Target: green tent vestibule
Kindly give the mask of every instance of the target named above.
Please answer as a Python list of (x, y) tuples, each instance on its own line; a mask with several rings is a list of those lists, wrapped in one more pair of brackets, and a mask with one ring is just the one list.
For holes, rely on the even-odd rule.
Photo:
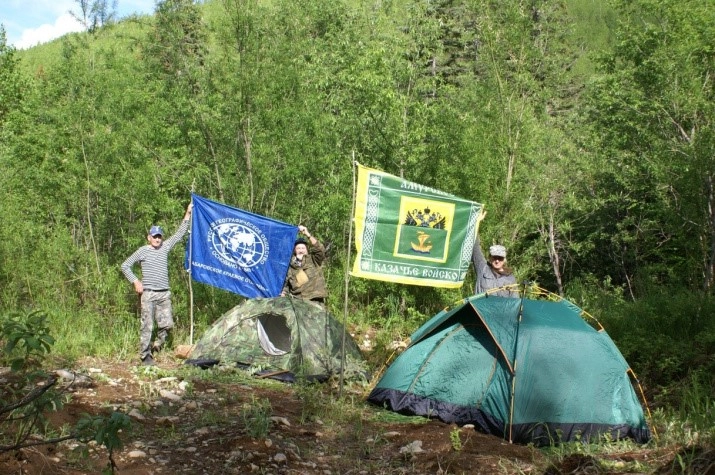
[(478, 430), (505, 438), (511, 442), (542, 446), (569, 441), (597, 442), (600, 437), (609, 437), (613, 440), (629, 438), (644, 444), (651, 436), (642, 407), (634, 389), (635, 375), (607, 333), (601, 328), (597, 330), (582, 319), (583, 311), (571, 302), (552, 295), (552, 301), (527, 298), (506, 298), (480, 294), (466, 299), (434, 316), (411, 336), (411, 343), (388, 368), (368, 397), (368, 401), (399, 413), (435, 418), (460, 425), (473, 424)]

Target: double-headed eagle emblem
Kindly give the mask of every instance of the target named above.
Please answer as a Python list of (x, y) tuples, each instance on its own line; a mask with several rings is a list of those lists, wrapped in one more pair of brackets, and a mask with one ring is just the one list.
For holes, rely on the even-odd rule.
[[(428, 207), (423, 209), (415, 209), (408, 211), (404, 221), (404, 225), (430, 229), (444, 229), (446, 226), (446, 218), (438, 212), (434, 212)], [(431, 235), (420, 229), (417, 233), (418, 243), (410, 242), (411, 246), (414, 251), (422, 253), (429, 253), (433, 245), (429, 239)]]

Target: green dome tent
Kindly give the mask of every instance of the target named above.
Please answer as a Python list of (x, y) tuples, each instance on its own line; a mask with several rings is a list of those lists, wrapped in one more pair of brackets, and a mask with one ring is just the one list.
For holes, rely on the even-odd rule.
[[(311, 379), (322, 380), (333, 374), (339, 374), (341, 369), (346, 377), (366, 377), (364, 360), (357, 345), (348, 334), (344, 334), (344, 327), (326, 309), (315, 303), (291, 297), (263, 298), (247, 300), (233, 308), (220, 317), (212, 327), (208, 329), (197, 343), (186, 363), (206, 367), (219, 363), (230, 363), (253, 369), (257, 373), (265, 377), (269, 376), (288, 381), (292, 381), (297, 373)], [(345, 355), (344, 364), (340, 365), (343, 353)], [(343, 351), (343, 337), (345, 342)]]
[(596, 330), (581, 318), (582, 310), (566, 300), (534, 300), (527, 298), (506, 298), (479, 294), (439, 313), (417, 330), (411, 337), (411, 343), (388, 368), (368, 397), (368, 401), (399, 413), (437, 418), (447, 423), (474, 424), (477, 429), (517, 443), (533, 443), (539, 446), (568, 441), (595, 441), (606, 433), (613, 439), (631, 438), (640, 443), (650, 440), (650, 432), (642, 408), (631, 381), (635, 376), (609, 336), (602, 328)]

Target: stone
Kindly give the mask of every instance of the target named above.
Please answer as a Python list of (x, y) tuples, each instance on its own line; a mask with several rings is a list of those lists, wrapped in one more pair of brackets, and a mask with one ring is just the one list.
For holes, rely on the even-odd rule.
[(422, 448), (422, 440), (416, 440), (400, 448), (399, 453), (403, 454), (407, 453), (408, 454), (415, 454), (420, 453), (425, 451)]
[(287, 418), (279, 416), (272, 416), (271, 419), (273, 422), (278, 424), (290, 427), (291, 425)]
[(171, 401), (175, 401), (176, 402), (182, 400), (181, 396), (178, 395), (170, 391), (161, 389), (159, 392), (160, 396)]
[(129, 417), (139, 421), (143, 421), (147, 418), (144, 417), (139, 410), (135, 408), (131, 410), (128, 414)]
[(179, 417), (175, 416), (161, 416), (156, 419), (158, 425), (167, 426), (172, 426), (178, 422), (179, 421)]
[(174, 354), (177, 358), (184, 359), (188, 359), (188, 358), (193, 350), (194, 349), (194, 345), (178, 345), (175, 349)]

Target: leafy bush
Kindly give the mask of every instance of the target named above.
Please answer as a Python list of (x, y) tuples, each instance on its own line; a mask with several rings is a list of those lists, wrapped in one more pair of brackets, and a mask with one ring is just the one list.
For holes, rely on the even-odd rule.
[(39, 365), (54, 343), (54, 339), (50, 336), (46, 313), (39, 311), (33, 311), (25, 315), (15, 312), (3, 317), (0, 323), (0, 333), (4, 344), (0, 359), (3, 364), (8, 364), (15, 373), (33, 366)]
[(78, 439), (83, 442), (95, 441), (99, 445), (107, 448), (109, 461), (107, 468), (110, 473), (114, 473), (117, 467), (113, 457), (114, 451), (123, 447), (119, 434), (122, 430), (130, 428), (131, 422), (127, 415), (117, 412), (112, 412), (109, 417), (97, 416), (91, 416), (85, 413), (75, 427), (75, 434)]
[[(644, 385), (648, 398), (656, 407), (669, 407), (691, 417), (694, 413), (707, 414), (706, 409), (712, 402), (715, 368), (715, 320), (711, 317), (715, 312), (715, 297), (701, 293), (663, 288), (651, 292), (636, 302), (629, 302), (616, 298), (611, 298), (590, 286), (591, 302), (596, 306), (586, 309), (601, 322)], [(600, 294), (606, 298), (594, 297)]]
[(0, 394), (0, 425), (3, 429), (0, 433), (4, 435), (0, 441), (0, 451), (13, 450), (25, 446), (31, 434), (44, 430), (44, 412), (62, 407), (62, 398), (52, 389), (57, 380), (55, 376), (46, 374), (38, 369), (54, 342), (48, 331), (46, 315), (38, 310), (26, 314), (14, 313), (2, 316), (0, 320), (0, 339), (3, 343), (0, 361), (4, 364), (9, 364), (12, 372), (10, 384), (3, 385)]
[(31, 311), (25, 314), (15, 312), (0, 317), (0, 340), (2, 347), (0, 354), (0, 362), (4, 364), (9, 363), (12, 374), (10, 384), (4, 384), (0, 389), (0, 452), (16, 450), (39, 444), (55, 444), (65, 440), (76, 439), (86, 443), (92, 440), (107, 448), (109, 453), (108, 471), (114, 473), (116, 466), (112, 457), (114, 449), (123, 447), (118, 433), (130, 425), (129, 419), (126, 415), (114, 412), (109, 417), (84, 415), (70, 433), (62, 432), (56, 437), (47, 436), (53, 432), (46, 426), (45, 414), (50, 411), (57, 411), (62, 409), (66, 396), (55, 388), (57, 377), (42, 370), (42, 366), (54, 343), (54, 338), (50, 335), (46, 314), (41, 311)]

